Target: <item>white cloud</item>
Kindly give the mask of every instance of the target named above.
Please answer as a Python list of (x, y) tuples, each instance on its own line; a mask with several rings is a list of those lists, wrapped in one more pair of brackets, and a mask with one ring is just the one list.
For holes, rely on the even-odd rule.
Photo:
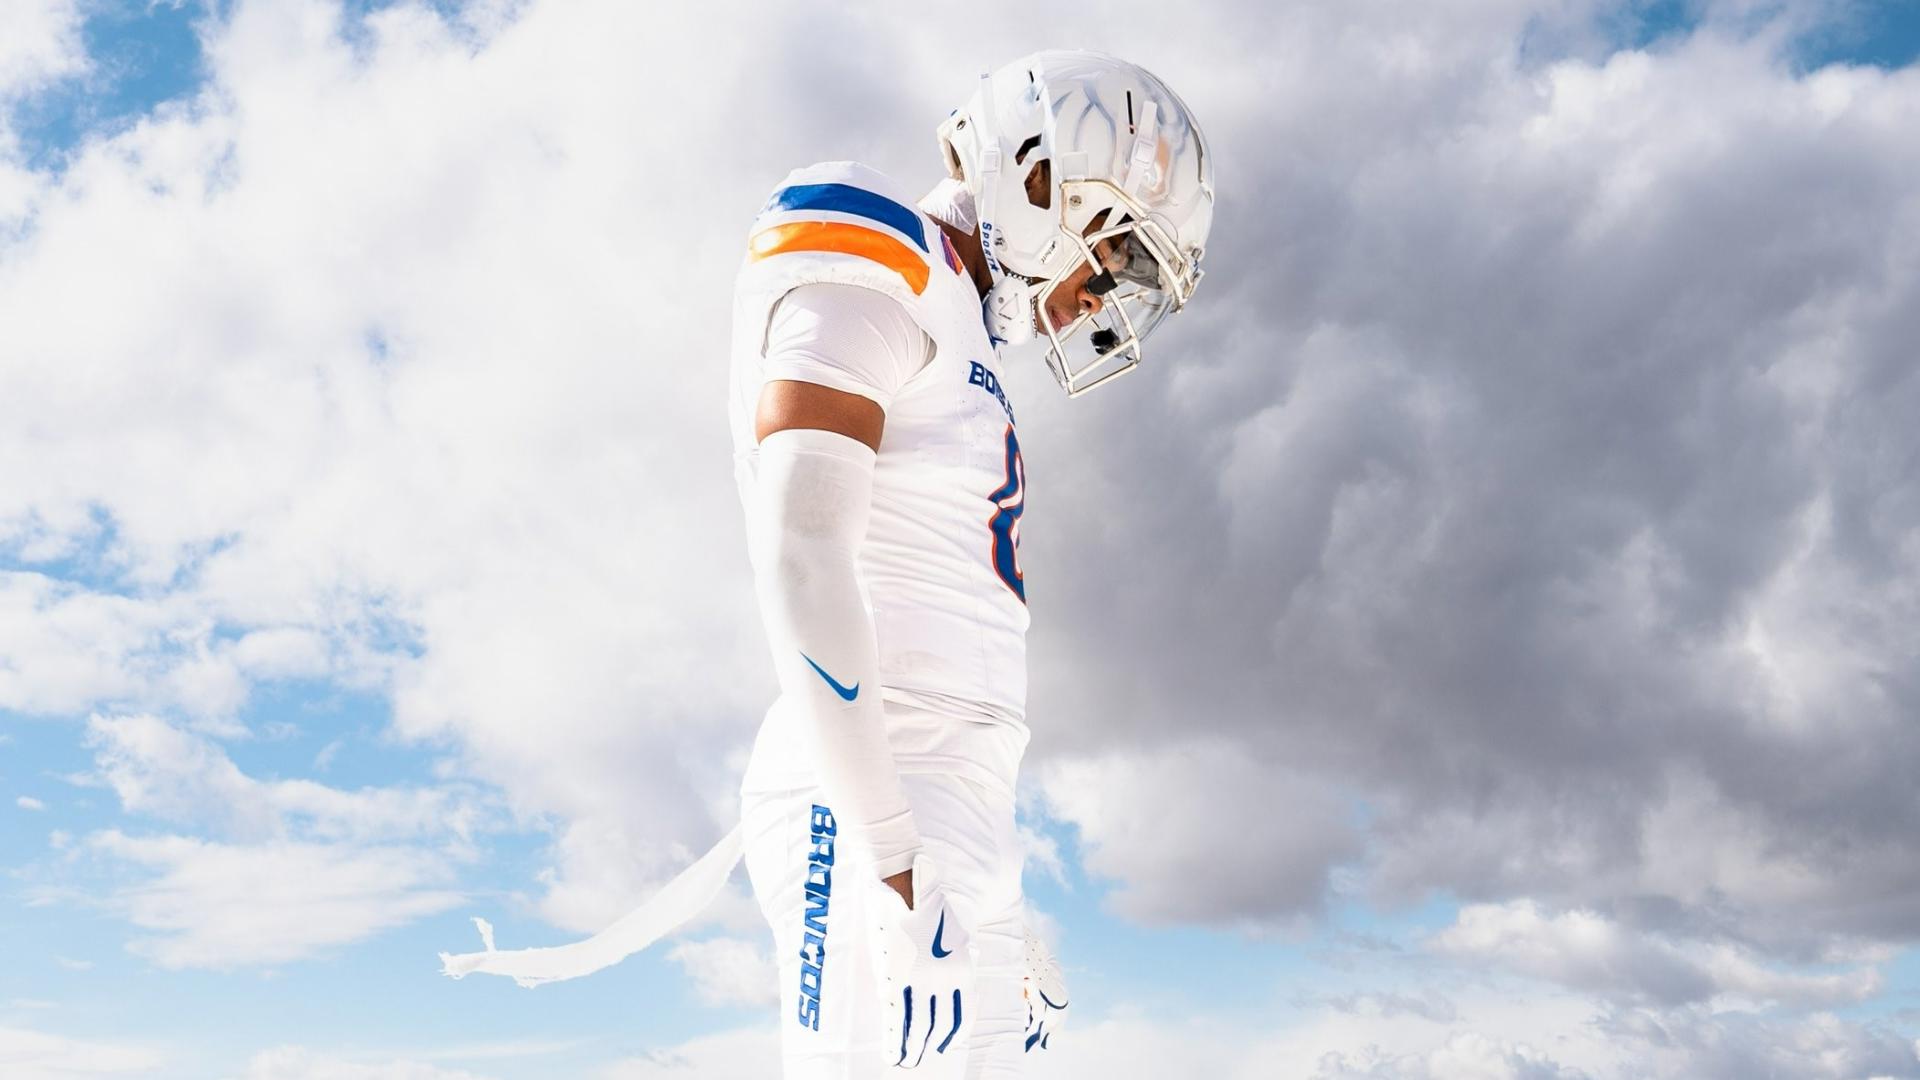
[[(1027, 1066), (1056, 1080), (1101, 1080), (1137, 1076), (1202, 1076), (1224, 1080), (1266, 1080), (1277, 1075), (1317, 1080), (1749, 1080), (1757, 1076), (1789, 1076), (1820, 1080), (1920, 1077), (1915, 1047), (1878, 1024), (1853, 1022), (1825, 1014), (1797, 1017), (1692, 1006), (1618, 1009), (1596, 995), (1538, 988), (1520, 990), (1476, 973), (1432, 969), (1383, 975), (1395, 981), (1332, 1003), (1276, 1012), (1242, 1002), (1208, 1016), (1190, 1016), (1162, 1006), (1125, 1006), (1097, 1014), (1076, 1012), (1073, 1023)], [(704, 1036), (615, 1063), (596, 1073), (603, 1080), (648, 1080), (698, 1076), (704, 1080), (756, 1080), (767, 1075), (780, 1054), (777, 1029), (756, 1027)], [(1445, 999), (1432, 993), (1435, 983), (1450, 988)]]
[(333, 762), (344, 745), (343, 740), (335, 739), (322, 748), (315, 756), (312, 767), (317, 771), (324, 772), (331, 768)]
[(1041, 874), (1063, 887), (1067, 886), (1066, 868), (1056, 840), (1042, 831), (1036, 824), (1023, 820), (1017, 825), (1024, 865), (1028, 871)]
[(1292, 1017), (1191, 1020), (1133, 1011), (1072, 1025), (1045, 1054), (1047, 1075), (1067, 1080), (1095, 1080), (1138, 1075), (1205, 1076), (1233, 1080), (1263, 1080), (1275, 1076), (1310, 1076), (1315, 1080), (1749, 1080), (1763, 1075), (1822, 1080), (1920, 1076), (1920, 1059), (1912, 1044), (1875, 1025), (1862, 1025), (1827, 1015), (1783, 1019), (1695, 1008), (1612, 1011), (1600, 1000), (1563, 994), (1515, 995), (1481, 990), (1461, 996), (1459, 1018), (1444, 1022), (1412, 1015), (1365, 1015), (1327, 1009)]
[(1525, 1044), (1503, 1044), (1472, 1031), (1452, 1036), (1444, 1045), (1424, 1054), (1390, 1055), (1371, 1049), (1352, 1054), (1329, 1054), (1320, 1060), (1312, 1080), (1589, 1080), (1586, 1073), (1559, 1065)]
[(698, 1077), (702, 1080), (763, 1080), (773, 1073), (781, 1059), (780, 1038), (777, 1029), (769, 1026), (719, 1033), (696, 1038), (674, 1047), (658, 1049), (610, 1064), (594, 1073), (596, 1080), (681, 1080), (688, 1077)]
[(5, 108), (21, 97), (53, 81), (85, 70), (88, 62), (80, 32), (83, 19), (81, 0), (13, 0), (7, 11), (8, 33), (0, 41), (0, 131), (5, 131)]
[(232, 645), (230, 658), (241, 673), (254, 680), (322, 675), (330, 670), (329, 650), (325, 637), (308, 628), (275, 627), (248, 632)]
[(1877, 1025), (1862, 1025), (1825, 1012), (1787, 1019), (1740, 1013), (1714, 1014), (1698, 1008), (1672, 1012), (1628, 1011), (1608, 1017), (1602, 1026), (1607, 1035), (1635, 1048), (1643, 1070), (1656, 1077), (1695, 1080), (1748, 1080), (1756, 1076), (1788, 1076), (1810, 1080), (1857, 1080), (1862, 1077), (1907, 1079), (1920, 1076), (1920, 1044)]
[[(252, 684), (269, 679), (330, 675), (349, 686), (377, 678), (388, 662), (366, 655), (367, 628), (339, 627), (334, 642), (307, 628), (270, 626), (230, 639), (216, 634), (216, 613), (192, 594), (124, 595), (90, 590), (37, 572), (0, 570), (0, 637), (13, 663), (0, 671), (0, 707), (35, 713), (70, 714), (103, 702), (138, 701), (151, 708), (175, 709), (215, 725), (228, 720), (247, 702)], [(7, 540), (7, 523), (0, 518), (0, 546)]]
[(97, 777), (114, 791), (125, 811), (176, 822), (210, 826), (242, 837), (263, 837), (277, 832), (281, 822), (262, 785), (245, 776), (217, 744), (151, 715), (96, 715), (89, 719), (86, 743), (94, 752)]
[[(673, 320), (687, 263), (723, 282), (736, 254), (707, 246), (681, 177), (654, 169), (656, 147), (688, 142), (707, 130), (695, 114), (656, 107), (678, 95), (699, 61), (664, 38), (652, 15), (621, 5), (535, 7), (510, 26), (496, 20), (484, 55), (422, 7), (397, 5), (374, 16), (360, 56), (336, 36), (333, 4), (241, 5), (205, 45), (218, 96), (143, 124), (82, 154), (10, 256), (0, 311), (17, 332), (1, 379), (7, 402), (33, 401), (43, 421), (8, 445), (46, 464), (0, 497), (0, 523), (93, 537), (139, 598), (104, 598), (23, 575), (12, 589), (35, 661), (0, 679), (0, 703), (58, 713), (110, 703), (229, 716), (257, 678), (319, 672), (393, 688), (400, 734), (458, 740), (477, 774), (508, 789), (517, 809), (578, 824), (557, 849), (549, 914), (570, 926), (596, 925), (663, 880), (731, 800), (727, 753), (742, 744), (773, 684), (761, 657), (728, 477), (656, 470), (662, 459), (725, 461), (724, 421), (672, 409), (636, 423), (648, 400), (693, 400), (725, 379), (719, 365), (666, 363), (666, 357), (719, 356), (726, 332), (723, 287), (700, 322)], [(700, 189), (718, 205), (757, 206), (771, 176), (723, 169)], [(743, 13), (727, 36), (743, 49), (771, 45), (778, 31)], [(634, 782), (631, 763), (683, 756), (686, 764)], [(661, 122), (645, 139), (607, 138), (639, 114)], [(92, 281), (86, 303), (36, 281)], [(110, 328), (87, 314), (103, 305), (118, 312)], [(633, 42), (660, 50), (634, 65)]]
[(416, 1061), (396, 1060), (381, 1062), (358, 1062), (299, 1046), (282, 1046), (257, 1053), (249, 1060), (243, 1080), (488, 1080), (483, 1075), (461, 1070), (451, 1070)]
[(0, 706), (24, 712), (64, 712), (84, 708), (88, 702), (127, 694), (141, 681), (128, 662), (153, 643), (166, 620), (158, 604), (89, 592), (34, 573), (0, 571), (0, 641), (4, 641), (11, 664), (0, 672)]
[(136, 838), (111, 830), (88, 837), (91, 850), (150, 870), (155, 877), (116, 891), (109, 905), (149, 935), (135, 938), (128, 947), (165, 968), (230, 968), (290, 962), (391, 929), (424, 916), (446, 911), (466, 900), (450, 887), (453, 875), (447, 860), (416, 848), (347, 846), (275, 841), (246, 845), (230, 845), (177, 836)]
[(27, 1029), (0, 1026), (0, 1074), (11, 1080), (73, 1080), (84, 1077), (148, 1074), (165, 1063), (165, 1057), (158, 1051), (128, 1043), (100, 1041), (58, 1035)]
[(455, 869), (473, 858), (472, 842), (488, 812), (460, 787), (336, 789), (307, 780), (260, 781), (244, 774), (215, 742), (147, 715), (95, 716), (88, 722), (88, 744), (95, 752), (98, 778), (116, 793), (125, 812), (215, 832), (225, 840), (179, 835), (133, 836), (115, 828), (86, 837), (85, 851), (131, 870), (140, 880), (117, 887), (102, 903), (148, 934), (134, 938), (128, 947), (165, 968), (228, 968), (285, 963), (356, 941), (464, 902), (455, 885)]
[(1082, 862), (1090, 873), (1116, 880), (1115, 908), (1142, 920), (1262, 921), (1274, 916), (1318, 913), (1334, 866), (1359, 854), (1358, 838), (1339, 797), (1322, 782), (1224, 743), (1165, 746), (1146, 754), (1116, 752), (1088, 758), (1054, 760), (1038, 773), (1048, 813), (1078, 829)]
[(693, 982), (696, 995), (705, 1004), (721, 1007), (771, 1007), (779, 1002), (777, 969), (769, 948), (764, 942), (725, 937), (716, 937), (702, 940), (680, 942), (667, 953), (667, 958), (680, 965)]
[[(1215, 1020), (1187, 1020), (1131, 1013), (1082, 1023), (1078, 1017), (1047, 1050), (1031, 1054), (1025, 1064), (1032, 1073), (1062, 1080), (1113, 1080), (1117, 1077), (1155, 1076), (1206, 1077), (1216, 1080), (1268, 1080), (1276, 1076), (1305, 1076), (1324, 1055), (1299, 1056), (1313, 1041), (1290, 1037), (1267, 1022), (1244, 1024)], [(778, 1061), (779, 1043), (776, 1030), (755, 1028), (707, 1036), (610, 1066), (599, 1074), (601, 1080), (660, 1080), (696, 1076), (704, 1080), (763, 1080)], [(1451, 1072), (1407, 1075), (1405, 1080), (1499, 1080), (1522, 1080), (1521, 1076)], [(1465, 1045), (1486, 1037), (1467, 1034), (1455, 1037)], [(1551, 1074), (1539, 1078), (1523, 1074), (1525, 1080), (1564, 1080)], [(1445, 1063), (1444, 1035), (1437, 1050)]]
[(294, 834), (310, 839), (360, 841), (448, 837), (466, 842), (485, 819), (486, 810), (472, 793), (459, 786), (338, 789), (304, 779), (260, 781), (244, 775), (216, 743), (150, 715), (94, 715), (87, 723), (87, 745), (95, 751), (97, 775), (118, 795), (124, 810), (177, 823), (211, 828), (242, 840)]
[(44, 802), (34, 797), (22, 795), (16, 799), (16, 804), (20, 809), (35, 812), (45, 811), (46, 807)]
[(1598, 913), (1581, 909), (1550, 914), (1528, 899), (1501, 904), (1470, 905), (1460, 910), (1455, 923), (1432, 936), (1431, 947), (1463, 961), (1507, 969), (1620, 1001), (1647, 1001), (1668, 1006), (1703, 1002), (1819, 1008), (1858, 1003), (1878, 995), (1885, 981), (1872, 967), (1812, 975), (1767, 967), (1746, 948), (1726, 942), (1670, 940), (1663, 935), (1636, 930)]

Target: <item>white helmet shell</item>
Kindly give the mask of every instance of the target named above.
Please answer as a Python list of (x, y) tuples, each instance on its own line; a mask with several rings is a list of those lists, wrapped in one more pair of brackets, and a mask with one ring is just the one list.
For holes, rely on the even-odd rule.
[[(982, 248), (996, 286), (1011, 274), (1031, 294), (1036, 311), (1042, 310), (1047, 292), (1088, 261), (1121, 274), (1124, 287), (1107, 277), (1113, 310), (1104, 321), (1086, 317), (1058, 332), (1041, 317), (1037, 327), (1053, 340), (1048, 361), (1070, 394), (1080, 392), (1137, 364), (1139, 342), (1168, 314), (1186, 304), (1196, 284), (1213, 213), (1212, 161), (1204, 137), (1184, 103), (1160, 79), (1138, 66), (1104, 54), (1081, 51), (1044, 51), (1018, 60), (983, 78), (972, 98), (941, 125), (938, 135), (950, 170), (974, 198)], [(1096, 342), (1094, 367), (1108, 368), (1095, 379), (1075, 372), (1064, 341), (1085, 325)]]

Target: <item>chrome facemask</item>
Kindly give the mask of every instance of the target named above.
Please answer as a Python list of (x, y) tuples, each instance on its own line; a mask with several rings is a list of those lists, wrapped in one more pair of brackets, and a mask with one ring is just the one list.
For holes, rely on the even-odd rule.
[[(1048, 340), (1047, 364), (1068, 396), (1075, 397), (1137, 367), (1142, 342), (1170, 315), (1186, 305), (1201, 279), (1198, 251), (1191, 258), (1181, 253), (1170, 235), (1141, 204), (1108, 180), (1066, 180), (1062, 182), (1062, 235), (1082, 255), (1054, 277), (1031, 286), (1032, 323)], [(1082, 311), (1072, 322), (1056, 330), (1045, 316), (1047, 299), (1078, 271), (1083, 263), (1098, 268), (1085, 287), (1102, 301), (1098, 313)], [(1115, 222), (1082, 235), (1063, 224), (1067, 212), (1091, 198), (1110, 202)]]

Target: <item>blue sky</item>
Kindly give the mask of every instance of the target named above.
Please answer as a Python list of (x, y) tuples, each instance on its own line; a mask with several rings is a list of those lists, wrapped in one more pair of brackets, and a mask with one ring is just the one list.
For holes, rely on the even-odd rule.
[[(0, 570), (22, 590), (49, 590), (14, 610), (25, 620), (0, 625), (0, 661), (3, 672), (21, 658), (45, 660), (46, 640), (72, 645), (114, 619), (61, 607), (61, 599), (126, 600), (141, 644), (121, 649), (74, 679), (0, 711), (0, 929), (15, 944), (0, 975), (0, 1031), (49, 1033), (87, 1044), (160, 1048), (152, 1076), (272, 1076), (255, 1056), (274, 1046), (296, 1046), (371, 1070), (361, 1076), (401, 1076), (401, 1062), (498, 1077), (588, 1075), (623, 1060), (672, 1051), (700, 1035), (723, 1036), (766, 1028), (768, 1009), (754, 1002), (701, 1003), (686, 969), (660, 947), (592, 978), (526, 992), (502, 980), (475, 978), (452, 984), (437, 973), (435, 953), (475, 946), (471, 915), (491, 920), (504, 947), (555, 942), (577, 936), (579, 929), (559, 926), (556, 912), (604, 911), (609, 898), (688, 852), (704, 826), (696, 809), (671, 822), (673, 851), (595, 882), (562, 849), (572, 803), (552, 785), (519, 788), (501, 778), (517, 754), (539, 757), (539, 748), (465, 718), (460, 709), (485, 713), (479, 703), (449, 704), (446, 716), (420, 704), (433, 690), (511, 654), (474, 650), (447, 630), (470, 610), (518, 621), (523, 609), (494, 606), (455, 572), (439, 580), (440, 563), (460, 569), (462, 531), (480, 521), (514, 537), (542, 512), (496, 519), (489, 505), (403, 557), (374, 557), (340, 537), (366, 532), (368, 550), (386, 541), (375, 518), (405, 501), (366, 503), (366, 516), (344, 518), (328, 529), (306, 521), (296, 529), (279, 516), (272, 489), (240, 500), (254, 517), (181, 511), (183, 523), (167, 522), (163, 499), (114, 495), (104, 480), (96, 491), (77, 480), (71, 490), (54, 483), (0, 509)], [(1412, 863), (1385, 858), (1325, 868), (1324, 905), (1300, 910), (1248, 910), (1243, 918), (1198, 919), (1163, 904), (1129, 845), (1151, 845), (1157, 838), (1074, 818), (1069, 806), (1066, 752), (1049, 750), (1030, 781), (1028, 825), (1058, 848), (1063, 880), (1031, 867), (1026, 883), (1034, 905), (1057, 923), (1076, 998), (1085, 1004), (1075, 1023), (1144, 1054), (1204, 1031), (1225, 1045), (1299, 1031), (1299, 1046), (1338, 1047), (1339, 1062), (1314, 1061), (1266, 1075), (1360, 1076), (1365, 1067), (1375, 1076), (1446, 1077), (1441, 1064), (1410, 1065), (1411, 1057), (1368, 1057), (1368, 1044), (1336, 1040), (1383, 1037), (1399, 1002), (1440, 994), (1464, 1017), (1505, 1024), (1528, 998), (1600, 1014), (1663, 1007), (1654, 979), (1634, 967), (1697, 963), (1725, 984), (1716, 1000), (1726, 1013), (1752, 1012), (1785, 1031), (1814, 1009), (1912, 1041), (1920, 1023), (1920, 954), (1907, 947), (1901, 931), (1876, 932), (1845, 924), (1817, 943), (1798, 939), (1780, 924), (1796, 910), (1783, 900), (1779, 915), (1723, 937), (1692, 937), (1684, 924), (1631, 923), (1628, 903), (1611, 909), (1577, 886), (1545, 875), (1522, 888), (1490, 872), (1483, 892), (1466, 898), (1445, 873), (1406, 871), (1407, 888), (1384, 887), (1366, 875)], [(427, 792), (473, 812), (479, 824), (470, 849), (463, 838), (391, 824), (372, 843), (423, 857), (439, 868), (412, 892), (443, 890), (458, 898), (392, 928), (363, 932), (346, 943), (316, 947), (286, 961), (164, 964), (137, 950), (157, 933), (132, 914), (155, 877), (154, 867), (90, 844), (105, 832), (245, 843), (186, 811), (173, 812), (164, 797), (135, 808), (108, 777), (111, 740), (87, 736), (90, 715), (157, 715), (201, 763), (229, 761), (239, 774), (258, 784), (305, 780), (345, 793)], [(81, 34), (88, 70), (1, 100), (21, 150), (18, 166), (43, 183), (59, 185), (83, 150), (130, 136), (168, 106), (196, 101), (211, 75), (201, 36), (220, 33), (234, 10), (194, 4), (87, 4)], [(1843, 17), (1813, 21), (1791, 39), (1771, 76), (1792, 83), (1828, 65), (1855, 65), (1898, 73), (1920, 55), (1920, 2), (1888, 0), (1850, 6)], [(510, 419), (522, 401), (534, 413), (546, 403), (512, 382), (480, 382), (468, 399), (456, 364), (436, 399), (502, 426), (474, 450), (449, 418), (446, 430), (401, 430), (398, 442), (455, 464), (434, 490), (464, 490), (482, 505), (493, 490), (519, 490), (510, 455), (495, 458), (500, 444), (525, 435)], [(689, 747), (737, 747), (750, 722), (754, 676), (735, 676), (742, 688), (706, 713), (691, 691), (657, 706), (664, 713), (722, 725), (727, 737), (705, 743), (650, 731), (636, 785), (710, 796), (725, 789), (701, 771), (724, 774), (727, 766), (711, 755), (688, 766)], [(1550, 957), (1518, 970), (1486, 972), (1486, 948), (1463, 929), (1463, 910), (1474, 903), (1525, 933), (1579, 912), (1604, 911), (1602, 938), (1620, 944), (1622, 959), (1563, 964)], [(1690, 63), (1689, 43), (1718, 8), (1664, 1), (1603, 8), (1592, 23), (1614, 49), (1639, 48), (1675, 66)], [(324, 384), (313, 413), (330, 417), (324, 438), (289, 455), (286, 475), (305, 476), (306, 463), (352, 452), (382, 408), (396, 413), (408, 407), (398, 394), (359, 412), (354, 395), (380, 383), (377, 376), (357, 374)], [(200, 590), (208, 579), (234, 592), (262, 567), (307, 571), (309, 559), (340, 570), (340, 581), (322, 580), (288, 604), (310, 620), (251, 618), (242, 605), (206, 603)], [(367, 367), (432, 361), (434, 338), (410, 312), (432, 308), (434, 288), (387, 297), (351, 318), (340, 316), (340, 341), (366, 342), (372, 318), (389, 318), (404, 327)], [(222, 423), (218, 407), (199, 400), (183, 378), (179, 395), (151, 396), (143, 412), (119, 414), (104, 423), (116, 433), (152, 430), (159, 455)], [(417, 57), (393, 41), (426, 41), (457, 58), (485, 34), (471, 27), (447, 39), (384, 37), (356, 21), (389, 6), (349, 3), (345, 36), (354, 56)], [(1753, 992), (1753, 969), (1796, 977), (1843, 976), (1871, 967), (1883, 981), (1874, 993), (1827, 999), (1821, 991)], [(588, 644), (613, 631), (590, 619), (555, 615), (528, 598), (525, 624)], [(434, 581), (417, 595), (355, 607), (381, 573), (401, 574), (396, 567)], [(688, 505), (709, 517), (715, 546), (730, 543), (725, 473), (711, 469), (703, 482), (720, 494)], [(552, 127), (529, 121), (536, 133), (513, 145), (532, 160), (557, 145), (554, 157), (592, 158)], [(1590, 1024), (1540, 1048), (1581, 1062), (1579, 1076), (1612, 1076), (1575, 1044), (1594, 1035)], [(587, 351), (623, 326), (617, 305), (604, 309), (599, 339), (554, 330), (554, 352)], [(113, 234), (125, 206), (101, 203), (106, 232), (90, 235), (82, 217), (43, 213), (42, 227), (79, 236)], [(284, 320), (293, 341), (330, 315), (288, 304), (256, 318)], [(1380, 793), (1357, 781), (1342, 786), (1343, 796), (1399, 809), (1418, 781)], [(565, 421), (531, 439), (540, 446), (564, 447), (572, 419), (593, 408), (590, 393), (557, 412)], [(756, 938), (737, 903), (728, 918), (695, 931), (695, 938)], [(573, 584), (564, 550), (549, 565), (515, 566), (539, 586)], [(461, 233), (405, 232), (414, 217), (404, 211), (385, 221), (423, 249), (444, 243), (454, 251)], [(256, 228), (295, 227), (287, 204), (263, 200), (262, 216), (241, 219)], [(572, 503), (584, 521), (615, 514), (583, 480)], [(286, 86), (250, 68), (235, 76), (240, 86), (262, 86), (262, 100), (278, 103)], [(759, 656), (750, 636), (727, 642), (717, 669)], [(1239, 827), (1261, 833), (1284, 830), (1289, 807), (1281, 805)], [(1185, 387), (1201, 399), (1216, 391), (1206, 379), (1229, 379), (1228, 366), (1206, 369)], [(298, 134), (284, 133), (262, 161), (298, 160)], [(1404, 1054), (1429, 1055), (1436, 1029), (1411, 1028)], [(1371, 384), (1333, 388), (1327, 401), (1368, 404)], [(1273, 777), (1276, 790), (1314, 782), (1312, 763)], [(539, 236), (491, 258), (539, 262)], [(738, 612), (739, 588), (715, 585), (715, 610)], [(1489, 55), (1517, 55), (1528, 28), (1518, 25)], [(313, 637), (268, 640), (251, 635), (265, 627), (299, 627)], [(173, 567), (159, 582), (135, 580), (128, 568), (156, 564)], [(1329, 444), (1290, 429), (1285, 446), (1305, 453)], [(849, 20), (846, 33), (897, 34), (898, 26)], [(235, 261), (234, 281), (275, 265), (270, 252), (258, 262)], [(671, 582), (641, 593), (651, 599), (701, 595)], [(606, 221), (616, 230), (621, 201), (612, 199), (580, 232)], [(104, 355), (104, 372), (161, 357)], [(130, 246), (124, 264), (116, 251), (110, 264), (155, 273)], [(1286, 401), (1314, 400), (1305, 381), (1274, 397)], [(1140, 738), (1139, 752), (1151, 762), (1165, 733)], [(1089, 750), (1084, 760), (1093, 777), (1115, 762)], [(180, 759), (156, 757), (139, 765), (159, 776)], [(273, 20), (260, 5), (239, 5), (254, 16), (253, 32)], [(223, 696), (230, 667), (238, 672), (239, 704)], [(461, 258), (446, 263), (450, 290), (457, 270), (488, 260)], [(115, 317), (147, 318), (136, 303), (110, 307)], [(473, 693), (513, 697), (522, 687), (487, 685)], [(671, 643), (673, 631), (635, 630), (641, 640)], [(250, 342), (247, 318), (236, 315), (232, 341)], [(1241, 473), (1223, 466), (1211, 479), (1228, 488)], [(440, 673), (431, 667), (447, 654), (467, 665)], [(893, 113), (876, 105), (874, 124), (890, 132)], [(568, 598), (595, 597), (619, 584), (602, 582)], [(300, 293), (323, 296), (352, 272)], [(201, 263), (188, 260), (169, 271), (190, 279)], [(705, 450), (723, 435), (691, 427)], [(566, 98), (565, 107), (593, 117), (593, 104)], [(577, 907), (557, 883), (582, 883)], [(0, 456), (0, 467), (26, 470), (25, 458)], [(714, 109), (743, 107), (716, 89)], [(234, 46), (267, 50), (268, 33)], [(1251, 130), (1244, 116), (1221, 126), (1228, 132)], [(1267, 330), (1255, 325), (1233, 341), (1258, 340)], [(362, 488), (385, 479), (378, 468), (361, 476)], [(1223, 76), (1219, 96), (1246, 89)], [(638, 460), (609, 466), (645, 469), (650, 463), (642, 451)], [(689, 341), (679, 330), (661, 330), (661, 341)], [(1228, 341), (1233, 328), (1224, 324), (1204, 331)], [(723, 427), (717, 407), (697, 423)], [(39, 1061), (47, 1076), (79, 1075)], [(282, 380), (290, 385), (306, 377), (298, 364)], [(1774, 373), (1791, 383), (1792, 366), (1783, 360)], [(448, 172), (472, 177), (475, 172), (456, 160)], [(701, 240), (697, 228), (677, 250), (689, 250)], [(1433, 390), (1438, 400), (1460, 389), (1457, 383)], [(717, 1066), (685, 1075), (732, 1075)], [(180, 474), (175, 482), (190, 487), (201, 474)], [(333, 359), (315, 359), (312, 370), (330, 370)], [(292, 834), (313, 839), (290, 815)], [(220, 662), (196, 669), (189, 661), (210, 657)], [(1035, 380), (1024, 387), (1031, 397), (1046, 388)], [(623, 566), (617, 553), (594, 566)], [(1341, 1027), (1355, 1015), (1373, 1026)], [(576, 492), (563, 476), (550, 487)], [(663, 218), (654, 222), (664, 233), (677, 226)], [(359, 271), (377, 275), (378, 257)], [(737, 186), (752, 190), (759, 178), (745, 178)], [(154, 235), (179, 239), (158, 223)], [(301, 660), (317, 647), (324, 661)], [(457, 8), (429, 8), (436, 19)], [(577, 462), (569, 450), (551, 461)], [(574, 699), (556, 695), (557, 712)], [(1289, 190), (1319, 190), (1309, 181)], [(486, 190), (477, 178), (466, 193)], [(307, 586), (287, 583), (289, 596)], [(733, 152), (716, 141), (715, 155)], [(549, 480), (526, 481), (545, 491)]]

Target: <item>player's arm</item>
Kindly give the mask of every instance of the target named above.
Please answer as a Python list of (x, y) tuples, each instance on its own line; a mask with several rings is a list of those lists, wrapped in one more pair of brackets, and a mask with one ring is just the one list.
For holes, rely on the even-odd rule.
[(820, 786), (837, 822), (849, 825), (883, 879), (912, 905), (912, 866), (922, 846), (888, 743), (881, 708), (875, 628), (862, 596), (856, 553), (867, 529), (875, 462), (884, 427), (884, 401), (925, 358), (924, 338), (897, 304), (878, 294), (843, 286), (808, 286), (776, 309), (767, 335), (766, 372), (755, 416), (759, 456), (752, 542), (757, 592), (784, 698), (795, 709), (815, 751)]
[(885, 413), (876, 402), (865, 396), (799, 380), (770, 380), (764, 386), (759, 398), (756, 416), (756, 441), (763, 442), (773, 432), (794, 429), (809, 429), (833, 432), (858, 441), (877, 453), (884, 426)]
[(848, 840), (863, 847), (888, 887), (873, 904), (874, 957), (884, 1015), (883, 1046), (899, 1046), (897, 1067), (916, 1068), (967, 1044), (973, 970), (968, 928), (953, 913), (935, 870), (929, 870), (887, 737), (881, 708), (876, 632), (863, 597), (857, 555), (866, 535), (886, 409), (900, 389), (933, 358), (934, 345), (900, 301), (873, 289), (815, 282), (787, 292), (771, 314), (762, 348), (755, 426), (758, 445), (752, 526), (757, 590), (785, 702), (797, 711), (815, 751), (818, 786)]

